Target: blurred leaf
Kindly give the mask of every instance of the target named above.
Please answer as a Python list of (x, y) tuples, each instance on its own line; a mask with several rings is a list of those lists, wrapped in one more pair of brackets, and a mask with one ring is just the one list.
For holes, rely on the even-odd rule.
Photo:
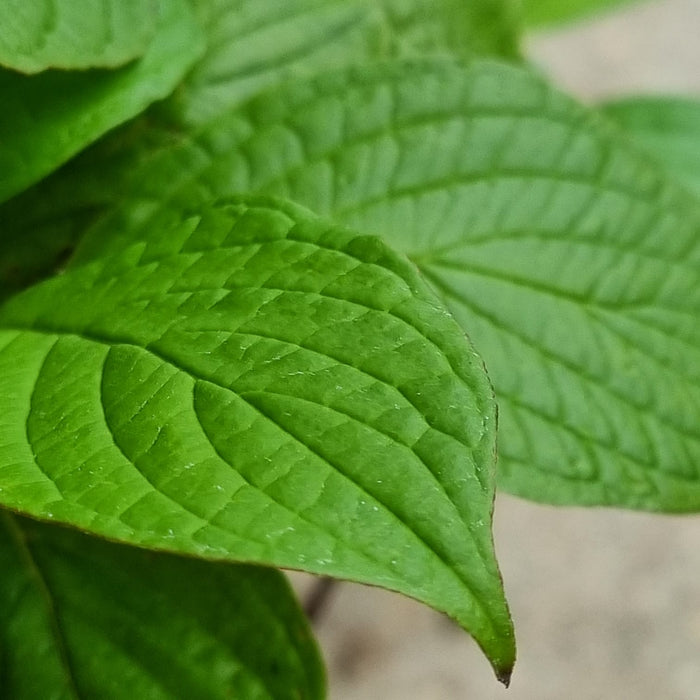
[(171, 102), (180, 122), (200, 124), (233, 107), (267, 87), (319, 71), (390, 57), (423, 53), (454, 53), (464, 56), (489, 54), (512, 58), (517, 56), (519, 17), (513, 0), (336, 0), (210, 0), (201, 8), (208, 35), (208, 51)]
[(548, 25), (561, 22), (568, 22), (601, 12), (630, 4), (636, 0), (521, 0), (524, 19), (527, 25)]
[(323, 697), (323, 670), (312, 635), (284, 577), (272, 569), (206, 562), (143, 551), (102, 541), (73, 531), (20, 518), (0, 510), (0, 647), (4, 647), (2, 695), (13, 700), (44, 700), (48, 698), (196, 698), (315, 699)]
[(25, 73), (35, 73), (51, 68), (71, 69), (101, 67), (109, 68), (121, 65), (144, 54), (156, 31), (160, 0), (38, 0), (4, 0), (0, 5), (0, 64)]
[(114, 71), (95, 70), (80, 72), (49, 71), (33, 76), (26, 76), (7, 70), (0, 70), (0, 93), (4, 97), (0, 118), (0, 202), (5, 200), (43, 177), (111, 128), (137, 115), (151, 103), (168, 95), (203, 50), (201, 32), (186, 0), (163, 0), (163, 12), (158, 33), (144, 57), (135, 63)]
[(83, 233), (121, 196), (132, 176), (148, 160), (164, 149), (179, 143), (185, 134), (165, 127), (149, 112), (124, 125), (70, 161), (50, 177), (0, 205), (0, 302), (12, 294), (59, 271), (66, 265)]
[(231, 109), (253, 93), (296, 75), (318, 73), (333, 65), (359, 64), (393, 55), (417, 53), (499, 54), (513, 58), (517, 52), (517, 15), (513, 0), (482, 0), (465, 3), (460, 0), (347, 0), (290, 0), (286, 2), (247, 0), (210, 0), (194, 4), (209, 39), (206, 54), (170, 99), (103, 139), (48, 178), (0, 207), (0, 300), (55, 271), (68, 257), (87, 227), (111, 204), (119, 200), (131, 173), (159, 151), (185, 136), (187, 122), (204, 123)]
[(644, 149), (674, 177), (696, 194), (700, 194), (700, 101), (692, 98), (672, 97), (636, 97), (610, 102), (601, 106), (606, 115), (618, 123), (628, 137)]

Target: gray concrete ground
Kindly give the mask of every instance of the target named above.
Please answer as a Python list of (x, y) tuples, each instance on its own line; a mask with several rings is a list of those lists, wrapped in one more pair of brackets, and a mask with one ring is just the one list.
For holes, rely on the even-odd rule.
[(571, 93), (588, 100), (633, 93), (700, 93), (700, 0), (655, 0), (633, 3), (629, 8), (582, 21), (567, 28), (533, 35), (526, 45), (528, 55), (541, 65), (557, 84)]
[[(510, 690), (505, 690), (496, 682), (487, 663), (470, 638), (438, 614), (410, 600), (383, 591), (342, 583), (316, 628), (330, 672), (330, 700), (700, 700), (700, 517), (670, 517), (610, 510), (560, 509), (527, 503), (508, 496), (498, 496), (494, 536), (516, 627), (520, 655)], [(700, 0), (663, 0), (649, 2), (559, 31), (533, 36), (528, 44), (529, 55), (564, 88), (586, 100), (632, 92), (700, 92)], [(295, 579), (302, 590), (309, 580)]]

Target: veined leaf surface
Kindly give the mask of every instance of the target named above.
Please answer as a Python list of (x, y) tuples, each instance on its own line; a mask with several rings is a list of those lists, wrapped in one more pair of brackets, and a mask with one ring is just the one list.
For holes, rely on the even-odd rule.
[(138, 114), (154, 101), (167, 97), (203, 50), (203, 37), (187, 0), (161, 0), (162, 11), (158, 30), (146, 54), (136, 62), (113, 71), (100, 70), (82, 71), (49, 71), (32, 76), (21, 75), (10, 70), (0, 70), (0, 91), (3, 101), (0, 123), (0, 203), (43, 177), (107, 131)]
[(158, 20), (158, 0), (11, 0), (4, 0), (0, 7), (0, 64), (26, 73), (36, 73), (50, 68), (77, 69), (118, 66), (143, 55), (155, 33)]
[(171, 101), (181, 119), (188, 123), (201, 123), (232, 107), (269, 86), (323, 70), (406, 54), (453, 52), (461, 56), (494, 55), (513, 57), (517, 56), (518, 14), (513, 0), (325, 0), (209, 0), (200, 7), (208, 35), (208, 51)]
[(700, 100), (680, 97), (631, 97), (610, 102), (601, 106), (605, 114), (621, 126), (626, 135), (647, 151), (656, 160), (666, 168), (669, 173), (696, 194), (700, 194)]
[(107, 205), (120, 200), (123, 181), (161, 146), (182, 136), (182, 131), (211, 120), (267, 87), (301, 75), (328, 71), (329, 66), (356, 65), (392, 56), (424, 52), (463, 55), (492, 54), (517, 56), (517, 12), (512, 0), (438, 0), (289, 0), (283, 3), (267, 0), (209, 0), (194, 4), (207, 36), (207, 51), (173, 94), (155, 110), (113, 133), (35, 187), (0, 206), (0, 299), (44, 276), (64, 261), (87, 226)]
[[(608, 124), (526, 71), (492, 63), (460, 64), (430, 61), (339, 73), (268, 94), (205, 130), (190, 143), (153, 162), (136, 177), (134, 191), (152, 199), (155, 210), (166, 202), (194, 203), (235, 191), (261, 190), (284, 195), (365, 232), (381, 235), (419, 265), (486, 359), (500, 405), (499, 478), (504, 489), (532, 499), (557, 503), (618, 505), (653, 510), (692, 511), (700, 508), (700, 215), (697, 201), (659, 173), (654, 164), (624, 143)], [(99, 232), (84, 249), (88, 257), (105, 243)], [(147, 218), (146, 202), (139, 212)]]
[(338, 229), (293, 206), (258, 200), (223, 204), (186, 216), (168, 206), (117, 253), (69, 271), (10, 299), (0, 310), (0, 503), (19, 512), (67, 523), (130, 543), (215, 558), (273, 564), (362, 581), (404, 592), (451, 615), (478, 640), (501, 678), (508, 678), (514, 655), (512, 631), (494, 555), (490, 527), (494, 485), (495, 403), (483, 366), (460, 329), (406, 260), (394, 254), (378, 239)]
[(117, 700), (132, 698), (189, 698), (320, 699), (324, 694), (322, 665), (310, 631), (285, 577), (271, 569), (241, 565), (211, 563), (150, 552), (113, 544), (53, 525), (41, 524), (0, 511), (0, 646), (3, 650), (1, 680), (3, 697), (19, 700), (98, 698)]

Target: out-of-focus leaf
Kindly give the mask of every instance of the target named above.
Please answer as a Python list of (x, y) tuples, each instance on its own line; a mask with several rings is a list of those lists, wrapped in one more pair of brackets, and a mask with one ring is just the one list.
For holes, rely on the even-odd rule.
[(635, 0), (521, 0), (523, 14), (526, 25), (548, 25), (560, 22), (570, 21), (631, 3)]
[(0, 5), (0, 65), (26, 73), (37, 73), (49, 68), (80, 69), (99, 67), (113, 68), (143, 55), (155, 34), (159, 16), (159, 0), (4, 0)]
[(692, 98), (674, 97), (633, 97), (610, 102), (601, 106), (606, 115), (618, 123), (627, 135), (643, 148), (672, 175), (695, 193), (700, 195), (700, 101)]
[(208, 34), (208, 51), (171, 102), (178, 119), (190, 124), (200, 124), (233, 107), (267, 87), (322, 70), (386, 58), (424, 53), (454, 53), (461, 56), (494, 55), (512, 58), (517, 56), (519, 17), (514, 0), (341, 0), (209, 0), (201, 9)]
[(35, 522), (0, 511), (0, 647), (4, 650), (0, 680), (3, 697), (14, 700), (101, 698), (106, 700), (186, 698), (322, 699), (324, 678), (321, 662), (308, 626), (284, 577), (272, 569), (208, 562), (145, 551), (110, 543), (59, 527)]
[(161, 24), (146, 54), (139, 61), (114, 71), (96, 70), (79, 72), (49, 71), (33, 76), (25, 76), (9, 70), (0, 70), (0, 94), (3, 100), (0, 121), (0, 202), (19, 192), (44, 176), (110, 129), (138, 114), (154, 101), (168, 96), (203, 50), (203, 40), (200, 29), (186, 0), (163, 0)]

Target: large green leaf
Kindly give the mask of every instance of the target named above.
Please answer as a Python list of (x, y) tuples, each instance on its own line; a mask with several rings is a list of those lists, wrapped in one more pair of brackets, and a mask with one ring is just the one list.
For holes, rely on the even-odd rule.
[(493, 551), (490, 527), (494, 485), (495, 403), (482, 365), (461, 331), (409, 264), (375, 239), (333, 227), (295, 207), (263, 201), (222, 204), (188, 216), (168, 207), (141, 229), (126, 221), (119, 253), (71, 270), (7, 301), (0, 314), (0, 503), (19, 511), (76, 525), (127, 542), (208, 557), (267, 563), (368, 582), (404, 592), (451, 615), (477, 639), (502, 679), (508, 677), (514, 656), (512, 631)]
[(154, 101), (167, 97), (204, 48), (200, 29), (186, 0), (162, 0), (161, 24), (149, 49), (142, 59), (115, 71), (98, 70), (74, 72), (49, 71), (33, 76), (25, 76), (9, 70), (0, 70), (0, 92), (3, 101), (0, 122), (0, 202), (40, 179), (111, 128), (133, 117)]
[(50, 68), (68, 69), (117, 66), (143, 55), (155, 33), (158, 17), (158, 0), (30, 0), (4, 0), (0, 7), (0, 64), (26, 73), (35, 73)]
[[(650, 161), (628, 146), (608, 124), (524, 70), (480, 62), (466, 68), (456, 63), (432, 61), (345, 72), (275, 91), (204, 130), (196, 139), (149, 163), (134, 180), (134, 192), (143, 198), (140, 216), (169, 203), (192, 204), (234, 191), (261, 190), (282, 194), (366, 232), (380, 234), (413, 258), (469, 333), (487, 363), (500, 404), (500, 484), (508, 490), (529, 498), (557, 503), (601, 504), (670, 511), (691, 511), (700, 509), (700, 210), (695, 199), (664, 179)], [(98, 230), (84, 250), (87, 257), (99, 251), (105, 236)]]
[(201, 123), (267, 87), (303, 75), (378, 58), (417, 53), (455, 52), (461, 55), (489, 54), (513, 57), (517, 55), (518, 31), (518, 14), (513, 0), (335, 0), (209, 0), (202, 5), (209, 41), (207, 53), (172, 101), (180, 118), (189, 123)]
[(3, 697), (18, 700), (97, 698), (109, 699), (186, 697), (191, 698), (310, 699), (323, 697), (323, 670), (311, 633), (284, 577), (274, 570), (241, 565), (211, 563), (143, 551), (102, 541), (71, 531), (0, 513), (0, 647), (3, 651), (0, 684)]
[(600, 106), (606, 115), (618, 123), (629, 137), (646, 150), (675, 177), (696, 194), (700, 194), (700, 100), (680, 97), (636, 97), (617, 100)]

